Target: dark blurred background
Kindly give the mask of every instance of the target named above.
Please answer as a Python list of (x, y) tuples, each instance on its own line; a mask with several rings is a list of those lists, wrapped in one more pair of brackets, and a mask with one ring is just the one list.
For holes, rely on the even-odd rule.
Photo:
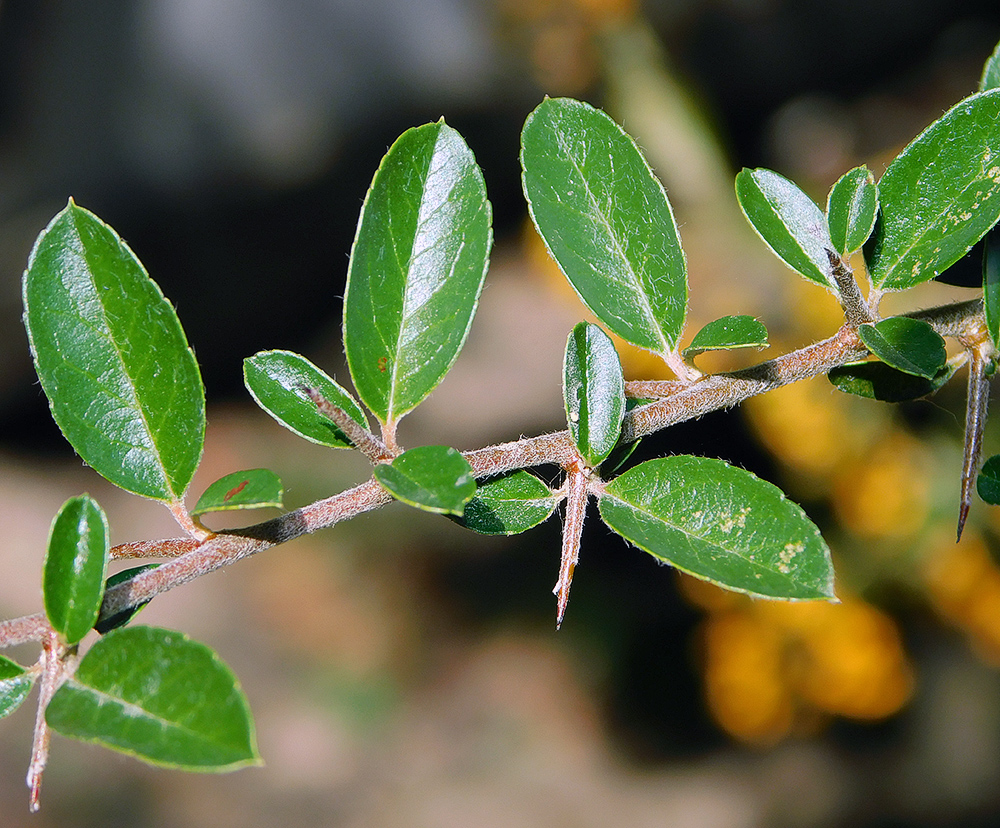
[[(746, 227), (731, 191), (739, 167), (769, 166), (796, 180), (822, 205), (835, 178), (861, 162), (879, 173), (911, 137), (976, 87), (983, 63), (1000, 39), (1000, 9), (994, 0), (799, 0), (420, 0), (287, 0), (4, 3), (0, 3), (0, 514), (9, 530), (0, 547), (0, 615), (37, 612), (39, 569), (50, 519), (65, 497), (89, 489), (110, 513), (115, 542), (177, 534), (163, 508), (119, 493), (80, 465), (53, 425), (33, 373), (20, 318), (20, 276), (35, 236), (71, 196), (122, 234), (176, 306), (204, 373), (209, 405), (209, 443), (192, 495), (226, 472), (267, 465), (284, 478), (289, 508), (343, 489), (367, 476), (358, 459), (295, 440), (253, 406), (242, 386), (241, 359), (265, 348), (297, 349), (348, 384), (339, 338), (341, 297), (358, 211), (382, 154), (405, 128), (442, 117), (463, 134), (483, 169), (495, 215), (496, 246), (477, 324), (452, 375), (400, 428), (403, 443), (444, 442), (465, 449), (559, 427), (561, 353), (569, 327), (586, 315), (527, 226), (517, 156), (521, 123), (543, 95), (573, 95), (604, 107), (636, 137), (667, 186), (688, 252), (692, 299), (688, 337), (716, 315), (753, 312), (769, 325), (773, 355), (834, 332), (839, 311), (826, 294), (782, 269)], [(184, 630), (214, 646), (240, 676), (256, 714), (265, 768), (219, 777), (152, 770), (128, 758), (56, 738), (40, 815), (29, 820), (24, 787), (32, 717), (25, 707), (0, 727), (0, 811), (5, 825), (114, 826), (256, 825), (415, 826), (911, 826), (992, 825), (1000, 821), (1000, 520), (977, 503), (962, 545), (953, 544), (961, 456), (962, 382), (930, 401), (890, 407), (842, 396), (819, 378), (646, 440), (637, 458), (684, 451), (723, 457), (783, 486), (825, 530), (838, 566), (838, 607), (755, 603), (679, 577), (590, 522), (564, 628), (555, 634), (552, 589), (558, 565), (558, 520), (520, 538), (484, 540), (400, 505), (269, 553), (156, 600), (144, 620)], [(974, 296), (968, 289), (933, 284), (887, 302), (888, 310)], [(622, 351), (629, 379), (664, 375), (647, 354)], [(739, 353), (705, 365), (720, 370), (757, 358)], [(976, 278), (973, 257), (957, 267)]]

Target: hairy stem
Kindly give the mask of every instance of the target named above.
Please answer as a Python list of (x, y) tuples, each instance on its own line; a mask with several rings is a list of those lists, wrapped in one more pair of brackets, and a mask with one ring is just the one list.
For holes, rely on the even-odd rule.
[[(127, 544), (113, 549), (113, 556), (132, 557), (141, 552), (150, 557), (173, 557), (168, 562), (107, 590), (100, 616), (105, 619), (207, 573), (294, 538), (326, 528), (391, 502), (391, 496), (373, 479), (351, 489), (257, 525), (213, 534), (202, 540), (174, 539)], [(633, 441), (669, 426), (735, 405), (746, 399), (784, 385), (827, 373), (830, 369), (862, 358), (868, 353), (852, 326), (846, 324), (833, 337), (746, 369), (707, 377), (691, 383), (672, 383), (662, 386), (668, 395), (626, 414), (622, 431), (623, 442)], [(577, 454), (567, 430), (523, 439), (463, 453), (478, 478), (545, 464), (569, 468)], [(983, 327), (981, 299), (908, 314), (928, 322), (943, 336), (963, 337)], [(43, 615), (37, 614), (0, 623), (0, 647), (44, 639), (51, 629)], [(643, 383), (628, 383), (630, 394)]]

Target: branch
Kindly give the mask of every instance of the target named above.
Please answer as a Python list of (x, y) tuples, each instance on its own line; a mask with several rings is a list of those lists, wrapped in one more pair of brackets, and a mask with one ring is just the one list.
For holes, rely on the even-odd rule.
[[(207, 573), (264, 550), (386, 505), (393, 499), (373, 478), (353, 488), (255, 526), (216, 533), (189, 549), (190, 539), (143, 542), (116, 547), (122, 557), (131, 557), (140, 549), (150, 556), (183, 553), (153, 570), (147, 570), (107, 591), (100, 615), (105, 619)], [(868, 353), (853, 327), (844, 325), (833, 337), (749, 368), (707, 377), (689, 384), (670, 384), (670, 395), (631, 411), (625, 418), (621, 440), (628, 443), (670, 426), (736, 405), (746, 399), (790, 383), (827, 373), (832, 368), (864, 358)], [(578, 455), (567, 430), (464, 452), (478, 479), (514, 470), (548, 464), (568, 467)], [(940, 334), (955, 337), (966, 335), (982, 323), (982, 302), (974, 300), (908, 314), (931, 324)], [(50, 629), (42, 613), (0, 623), (0, 648), (45, 638)]]

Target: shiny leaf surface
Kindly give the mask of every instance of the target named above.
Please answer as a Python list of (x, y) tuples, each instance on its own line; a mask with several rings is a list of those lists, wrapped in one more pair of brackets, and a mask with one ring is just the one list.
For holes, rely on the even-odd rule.
[(885, 290), (902, 290), (936, 277), (960, 259), (998, 220), (1000, 209), (1000, 90), (993, 90), (966, 98), (920, 134), (890, 165), (879, 182), (880, 215), (867, 258), (872, 284)]
[(600, 515), (612, 529), (642, 549), (685, 572), (732, 590), (762, 597), (795, 600), (834, 599), (832, 566), (829, 551), (819, 532), (800, 507), (785, 498), (779, 489), (743, 470), (711, 458), (673, 456), (644, 462), (608, 483), (599, 499)]
[(204, 393), (200, 373), (175, 311), (129, 248), (109, 226), (71, 201), (37, 238), (24, 278), (24, 316), (37, 371), (57, 425), (82, 458), (93, 468), (117, 486), (140, 495), (166, 501), (180, 501), (201, 459), (205, 427)]
[(545, 100), (527, 117), (522, 134), (522, 183), (532, 219), (547, 248), (582, 300), (610, 330), (637, 346), (662, 354), (673, 351), (683, 328), (687, 304), (687, 268), (674, 217), (666, 193), (633, 140), (607, 114), (579, 101), (562, 98)]
[(234, 675), (211, 649), (174, 631), (139, 626), (116, 629), (104, 636), (83, 657), (75, 675), (57, 690), (47, 709), (46, 720), (53, 729), (63, 735), (130, 754), (149, 763), (192, 771), (224, 771), (259, 763), (253, 724), (247, 701)]
[(469, 148), (458, 133), (440, 121), (406, 131), (390, 148), (374, 177), (365, 200), (351, 254), (344, 305), (344, 342), (349, 368), (359, 397), (382, 423), (395, 422), (422, 401), (436, 387), (453, 364), (467, 336), (483, 285), (492, 241), (491, 214), (483, 177)]

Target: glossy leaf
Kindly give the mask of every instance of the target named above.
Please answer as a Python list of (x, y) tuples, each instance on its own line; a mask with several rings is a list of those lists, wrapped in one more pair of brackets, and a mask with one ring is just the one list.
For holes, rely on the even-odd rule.
[(989, 59), (985, 62), (979, 85), (979, 92), (987, 91), (991, 89), (1000, 88), (1000, 43), (998, 43)]
[(34, 676), (15, 662), (0, 655), (0, 718), (4, 718), (14, 712), (24, 701), (32, 688), (34, 681)]
[(903, 402), (928, 396), (936, 392), (951, 379), (957, 368), (957, 364), (947, 363), (930, 379), (900, 371), (883, 362), (869, 361), (844, 365), (829, 371), (828, 378), (839, 390), (859, 396), (891, 403)]
[(200, 515), (209, 512), (270, 507), (283, 507), (283, 486), (278, 475), (267, 469), (254, 469), (229, 474), (211, 484), (201, 496), (191, 514)]
[[(146, 606), (150, 601), (145, 601), (134, 607), (130, 607), (124, 610), (97, 622), (93, 627), (97, 632), (103, 635), (126, 624)], [(105, 586), (105, 592), (112, 587), (129, 580), (139, 574), (148, 570), (154, 569), (160, 565), (159, 563), (151, 563), (123, 570), (108, 577)]]
[(234, 675), (211, 649), (174, 631), (138, 626), (113, 630), (94, 644), (81, 661), (76, 673), (57, 690), (46, 711), (46, 719), (51, 728), (63, 735), (127, 753), (152, 764), (194, 771), (224, 771), (259, 763), (253, 724), (247, 701)]
[(743, 470), (715, 459), (686, 456), (674, 456), (644, 462), (608, 483), (599, 499), (600, 515), (613, 530), (657, 558), (695, 576), (736, 591), (762, 597), (795, 600), (834, 599), (832, 566), (828, 546), (800, 507), (785, 498), (779, 489)]
[(979, 473), (977, 480), (977, 489), (980, 499), (992, 505), (1000, 505), (1000, 455), (994, 455), (985, 461)]
[(564, 359), (564, 400), (570, 433), (581, 455), (591, 468), (596, 468), (611, 452), (618, 440), (625, 412), (624, 380), (619, 356), (609, 336), (596, 325), (584, 322), (576, 325), (568, 338)]
[(52, 627), (69, 644), (76, 644), (90, 631), (97, 619), (102, 601), (110, 548), (108, 524), (104, 513), (95, 501), (86, 494), (67, 500), (53, 521), (43, 568), (43, 595), (46, 614)]
[(394, 459), (391, 464), (377, 464), (374, 469), (375, 478), (397, 499), (411, 506), (427, 511), (461, 516), (466, 505), (476, 493), (476, 483), (472, 468), (458, 450), (445, 446), (421, 446), (404, 452)]
[(665, 192), (633, 140), (607, 114), (579, 101), (564, 98), (544, 100), (527, 118), (522, 134), (521, 158), (524, 190), (533, 222), (550, 253), (585, 304), (610, 330), (637, 346), (665, 355), (674, 350), (684, 325), (687, 303), (687, 267), (673, 214)]
[(983, 298), (985, 322), (988, 334), (994, 347), (1000, 347), (1000, 232), (995, 228), (986, 235), (984, 242), (983, 279)]
[(752, 316), (741, 315), (723, 317), (707, 324), (696, 334), (688, 348), (684, 350), (685, 357), (693, 357), (705, 351), (731, 349), (748, 347), (763, 348), (768, 346), (768, 334), (765, 325)]
[(857, 167), (845, 174), (835, 183), (828, 196), (827, 217), (830, 235), (835, 251), (842, 256), (847, 256), (862, 247), (873, 231), (878, 209), (878, 191), (872, 172), (866, 167)]
[(23, 287), (26, 324), (37, 371), (57, 425), (82, 458), (93, 468), (117, 486), (137, 494), (164, 501), (180, 501), (201, 459), (205, 427), (204, 393), (199, 371), (175, 312), (133, 253), (109, 226), (71, 201), (39, 236), (30, 256)]
[(795, 184), (779, 174), (767, 169), (744, 169), (736, 176), (736, 194), (744, 215), (766, 244), (789, 267), (807, 278), (836, 292), (836, 287), (830, 275), (830, 262), (827, 250), (835, 248), (828, 232), (826, 219), (819, 207)]
[(524, 532), (547, 520), (555, 509), (559, 498), (538, 478), (522, 469), (513, 472), (479, 483), (475, 496), (465, 505), (463, 516), (456, 518), (458, 523), (481, 534), (492, 535), (512, 535)]
[(862, 325), (858, 330), (859, 336), (872, 354), (899, 371), (932, 380), (945, 365), (947, 356), (944, 339), (926, 322), (906, 317), (891, 317), (873, 325)]
[(257, 404), (280, 424), (307, 440), (334, 448), (347, 448), (352, 445), (340, 429), (318, 411), (316, 405), (304, 391), (303, 387), (313, 388), (335, 405), (342, 409), (361, 426), (367, 429), (368, 425), (363, 411), (351, 395), (324, 372), (304, 357), (289, 351), (274, 350), (260, 352), (244, 360), (244, 382)]
[(459, 133), (441, 121), (406, 131), (390, 148), (374, 177), (365, 200), (351, 254), (344, 305), (344, 341), (349, 367), (358, 395), (382, 423), (395, 422), (422, 401), (436, 387), (453, 364), (469, 332), (485, 276), (492, 239), (491, 212), (481, 171)]
[(883, 290), (902, 290), (936, 277), (960, 259), (996, 223), (1000, 213), (1000, 113), (1000, 90), (993, 90), (966, 98), (920, 134), (890, 165), (879, 182), (880, 215), (867, 259), (872, 283)]

